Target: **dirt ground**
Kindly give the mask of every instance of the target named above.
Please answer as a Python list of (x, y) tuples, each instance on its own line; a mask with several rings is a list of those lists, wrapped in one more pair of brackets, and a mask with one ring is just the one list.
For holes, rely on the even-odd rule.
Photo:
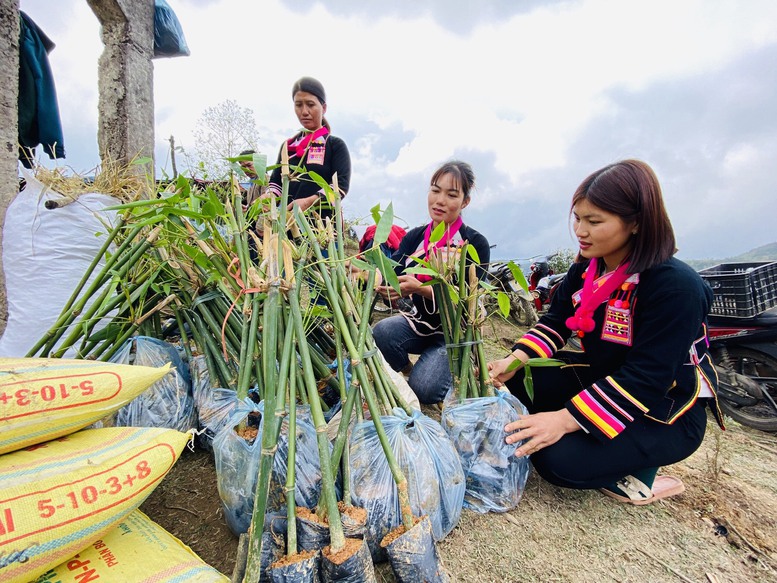
[[(754, 431), (729, 420), (725, 433), (710, 419), (703, 445), (691, 458), (661, 471), (682, 477), (687, 489), (684, 494), (643, 507), (622, 504), (596, 492), (558, 489), (531, 472), (522, 500), (516, 509), (504, 514), (478, 514), (464, 508), (459, 524), (437, 547), (453, 582), (647, 582), (777, 582), (777, 435)], [(185, 453), (140, 509), (192, 548), (202, 559), (230, 577), (234, 568), (238, 540), (226, 526), (216, 486), (215, 467), (212, 454), (198, 449)], [(490, 327), (489, 357), (502, 355), (522, 329), (498, 321)], [(387, 563), (376, 566), (378, 582), (395, 581)], [(433, 418), (440, 415), (432, 408), (423, 411)]]

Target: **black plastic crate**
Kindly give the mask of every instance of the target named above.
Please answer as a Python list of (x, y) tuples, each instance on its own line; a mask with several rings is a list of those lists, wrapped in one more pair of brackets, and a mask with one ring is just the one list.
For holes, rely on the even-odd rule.
[(772, 307), (777, 306), (777, 262), (743, 262), (721, 264), (699, 271), (700, 274), (712, 288), (715, 295), (711, 310), (712, 315), (731, 317), (750, 318)]

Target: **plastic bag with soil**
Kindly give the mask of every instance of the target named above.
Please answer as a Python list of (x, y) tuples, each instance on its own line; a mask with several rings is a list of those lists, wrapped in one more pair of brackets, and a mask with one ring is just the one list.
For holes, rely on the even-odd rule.
[(459, 453), (466, 478), (466, 492), (463, 503), (466, 507), (479, 513), (508, 511), (516, 507), (521, 499), (530, 470), (530, 463), (528, 457), (516, 458), (513, 454), (522, 442), (510, 445), (505, 443), (505, 425), (528, 413), (524, 405), (508, 391), (497, 391), (497, 396), (466, 399), (462, 404), (449, 404), (443, 408), (441, 423)]
[(170, 372), (117, 412), (114, 421), (116, 426), (169, 428), (184, 432), (197, 427), (197, 418), (192, 394), (189, 368), (174, 345), (152, 337), (138, 336), (127, 340), (111, 359), (113, 363), (158, 367), (170, 362), (172, 367)]
[[(410, 417), (401, 408), (396, 408), (391, 416), (381, 417), (392, 451), (408, 482), (408, 492), (413, 513), (417, 516), (429, 515), (435, 540), (441, 540), (454, 528), (460, 517), (465, 488), (464, 474), (459, 457), (450, 439), (437, 422), (416, 410)], [(385, 560), (386, 554), (379, 544), (385, 535), (400, 524), (401, 518), (397, 489), (372, 420), (356, 424), (350, 442), (350, 458), (353, 504), (367, 510), (367, 525), (366, 538), (375, 561)]]
[[(296, 410), (295, 501), (297, 506), (311, 509), (317, 506), (321, 491), (321, 472), (316, 431), (311, 415), (309, 406), (298, 406)], [(273, 473), (271, 481), (267, 505), (268, 511), (285, 511), (287, 505), (285, 490), (288, 460), (288, 448), (289, 444), (288, 433), (288, 419), (286, 416), (282, 422), (273, 467)], [(340, 486), (336, 482), (336, 493), (339, 499), (341, 490)], [(332, 446), (330, 442), (329, 449), (331, 455)]]
[(356, 539), (346, 538), (344, 547), (337, 552), (333, 553), (331, 547), (325, 547), (322, 552), (321, 567), (323, 581), (327, 583), (373, 583), (377, 581), (375, 576), (374, 567), (369, 547), (365, 539)]
[[(247, 532), (251, 523), (255, 490), (258, 476), (258, 469), (261, 452), (261, 436), (259, 432), (261, 413), (258, 405), (247, 398), (238, 403), (226, 426), (216, 434), (213, 440), (213, 450), (215, 462), (218, 494), (221, 500), (226, 522), (231, 531), (236, 535)], [(245, 420), (245, 430), (239, 435), (236, 429)]]
[(195, 443), (204, 450), (213, 452), (212, 442), (216, 434), (227, 425), (231, 416), (239, 402), (236, 391), (230, 389), (210, 387), (210, 376), (205, 358), (202, 354), (191, 358), (190, 367), (193, 395), (198, 422), (198, 433), (195, 439)]
[(424, 516), (408, 531), (404, 531), (404, 526), (400, 526), (388, 533), (381, 542), (381, 547), (386, 549), (392, 569), (396, 579), (399, 583), (416, 583), (420, 581), (427, 583), (448, 583), (450, 579), (449, 575), (443, 566), (436, 547), (429, 518)]
[[(239, 402), (224, 428), (217, 433), (213, 441), (213, 448), (216, 465), (218, 489), (229, 528), (236, 534), (247, 532), (251, 519), (261, 453), (261, 433), (263, 429), (263, 403), (256, 404), (249, 398)], [(321, 488), (321, 474), (315, 428), (311, 420), (309, 406), (298, 406), (296, 415), (296, 481), (295, 500), (298, 507), (313, 508), (317, 505)], [(288, 459), (288, 423), (285, 417), (282, 422), (275, 455), (267, 502), (267, 512), (285, 512), (286, 504), (285, 484)], [(234, 429), (244, 420), (248, 421), (245, 436), (238, 435)]]

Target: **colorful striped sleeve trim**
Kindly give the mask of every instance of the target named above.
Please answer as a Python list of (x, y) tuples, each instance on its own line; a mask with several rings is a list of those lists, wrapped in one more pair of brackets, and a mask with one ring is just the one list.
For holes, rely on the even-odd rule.
[(621, 386), (610, 376), (605, 378), (605, 380), (614, 389), (626, 399), (636, 407), (644, 413), (648, 411), (648, 408), (644, 405)]
[(614, 409), (622, 416), (629, 421), (633, 421), (635, 419), (618, 405), (609, 397), (595, 384), (593, 384), (592, 388), (602, 400), (606, 402), (610, 407)]
[(571, 401), (575, 408), (600, 431), (610, 438), (614, 438), (625, 429), (625, 425), (619, 421), (594, 400), (587, 390), (573, 397)]
[(540, 357), (547, 358), (551, 356), (554, 352), (552, 348), (544, 342), (543, 342), (541, 338), (535, 336), (530, 333), (526, 333), (517, 343), (517, 345), (525, 347), (529, 349)]
[(554, 345), (558, 349), (564, 346), (565, 340), (553, 329), (543, 324), (538, 323), (531, 331), (545, 339), (550, 344)]
[(521, 345), (537, 354), (538, 357), (547, 358), (552, 356), (558, 349), (564, 345), (563, 339), (552, 329), (539, 323), (524, 335), (516, 344)]

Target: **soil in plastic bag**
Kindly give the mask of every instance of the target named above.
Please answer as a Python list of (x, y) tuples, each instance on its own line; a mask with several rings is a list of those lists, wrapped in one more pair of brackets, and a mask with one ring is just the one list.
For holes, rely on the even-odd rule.
[(318, 516), (310, 509), (298, 507), (296, 517), (298, 551), (309, 551), (320, 550), (329, 545), (330, 539), (330, 535), (329, 526), (327, 522), (319, 520)]
[(116, 426), (169, 428), (184, 432), (197, 427), (197, 420), (192, 391), (189, 368), (174, 345), (152, 337), (138, 336), (126, 341), (110, 361), (115, 363), (159, 367), (169, 362), (173, 365), (170, 373), (155, 383), (140, 395), (118, 411), (114, 422)]
[[(213, 448), (216, 467), (218, 489), (229, 528), (237, 535), (247, 531), (251, 521), (261, 453), (261, 433), (264, 425), (260, 420), (258, 429), (246, 436), (237, 435), (235, 429), (243, 420), (262, 417), (263, 403), (257, 404), (249, 398), (239, 402), (226, 426), (217, 433), (213, 441)], [(321, 485), (321, 476), (315, 428), (310, 420), (309, 407), (297, 407), (296, 489), (295, 494), (296, 505), (307, 508), (314, 508), (318, 502)], [(285, 511), (286, 505), (285, 487), (288, 450), (288, 423), (284, 418), (274, 460), (267, 504), (267, 513)]]
[(321, 562), (322, 580), (326, 583), (372, 583), (376, 581), (373, 563), (368, 545), (364, 539), (356, 539), (346, 538), (346, 543), (343, 549), (335, 553), (331, 553), (330, 546), (323, 549)]
[(387, 550), (391, 566), (397, 581), (401, 583), (415, 583), (421, 581), (428, 583), (448, 583), (450, 579), (449, 575), (445, 569), (439, 556), (428, 517), (421, 517), (410, 530), (406, 531), (403, 524), (391, 531), (381, 542), (381, 546)]
[(356, 506), (348, 505), (341, 501), (338, 504), (343, 527), (344, 535), (349, 538), (361, 539), (365, 538), (366, 531), (367, 513), (365, 509)]
[(298, 554), (283, 557), (271, 565), (269, 573), (271, 583), (318, 583), (320, 566), (320, 551), (303, 551)]
[(531, 467), (528, 457), (516, 458), (513, 454), (522, 442), (510, 445), (505, 443), (505, 425), (528, 413), (525, 407), (516, 397), (505, 391), (498, 391), (496, 396), (467, 399), (461, 404), (449, 404), (443, 408), (441, 424), (453, 442), (460, 456), (466, 477), (466, 492), (463, 503), (466, 507), (479, 513), (508, 511), (516, 507), (521, 499)]
[[(441, 540), (454, 528), (460, 517), (465, 488), (464, 474), (458, 454), (440, 424), (416, 410), (410, 417), (402, 409), (396, 408), (390, 416), (381, 417), (392, 450), (408, 482), (408, 492), (413, 513), (418, 516), (429, 515), (435, 540)], [(397, 489), (372, 420), (355, 425), (350, 444), (350, 458), (353, 504), (365, 509), (368, 515), (366, 538), (375, 561), (386, 561), (386, 554), (379, 544), (385, 535), (401, 523), (401, 515)]]

